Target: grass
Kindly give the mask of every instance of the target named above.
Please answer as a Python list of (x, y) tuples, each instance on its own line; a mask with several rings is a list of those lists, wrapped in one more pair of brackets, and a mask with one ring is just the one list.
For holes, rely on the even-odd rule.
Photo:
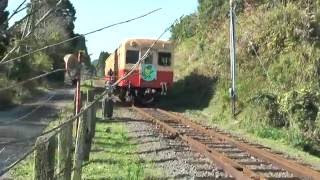
[[(219, 120), (215, 119), (210, 115), (198, 110), (187, 110), (184, 114), (189, 117), (196, 121), (214, 126), (216, 126), (221, 129), (227, 130), (228, 132), (232, 132), (232, 134), (243, 137), (252, 142), (256, 142), (257, 143), (262, 144), (273, 149), (273, 150), (282, 152), (292, 157), (303, 160), (305, 162), (314, 166), (315, 167), (320, 169), (320, 158), (310, 154), (296, 147), (292, 146), (285, 138), (285, 131), (274, 128), (257, 126), (260, 129), (255, 129), (247, 127), (241, 127), (238, 120), (231, 119), (231, 115), (228, 121), (224, 120)], [(208, 119), (212, 119), (209, 122)]]
[[(23, 180), (26, 179), (32, 179), (33, 177), (34, 159), (34, 155), (32, 154), (22, 161), (17, 165), (10, 171), (9, 170), (10, 177), (13, 177), (13, 179)], [(66, 105), (62, 111), (61, 109), (61, 111), (56, 119), (50, 122), (48, 126), (46, 127), (44, 131), (48, 130), (59, 125), (61, 120), (65, 120), (68, 116), (69, 115), (73, 112), (72, 107), (73, 109), (73, 103), (69, 103), (71, 104)], [(56, 158), (57, 156), (57, 149), (56, 151)]]
[(33, 160), (34, 156), (33, 155), (29, 155), (29, 156), (15, 167), (10, 171), (9, 172), (9, 176), (13, 178), (14, 179), (19, 180), (32, 179), (33, 177), (33, 169), (34, 165)]
[(87, 164), (83, 169), (83, 179), (130, 179), (134, 180), (139, 179), (143, 179), (162, 176), (161, 175), (160, 171), (154, 168), (153, 164), (145, 162), (138, 157), (135, 153), (137, 149), (136, 145), (133, 145), (128, 136), (128, 131), (123, 123), (108, 123), (105, 121), (101, 121), (97, 123), (96, 132), (96, 136), (94, 139), (92, 150), (90, 156), (90, 160)]
[[(237, 12), (237, 110), (237, 121), (231, 119), (229, 90), (230, 84), (230, 69), (228, 44), (229, 38), (229, 20), (227, 15), (221, 18), (213, 18), (209, 12), (202, 12), (207, 15), (211, 22), (204, 26), (196, 26), (195, 35), (177, 43), (175, 49), (175, 70), (174, 74), (176, 82), (168, 99), (167, 103), (172, 109), (191, 114), (205, 114), (207, 123), (215, 124), (229, 131), (243, 133), (243, 135), (256, 140), (260, 140), (283, 151), (291, 151), (293, 156), (301, 156), (293, 152), (302, 152), (302, 158), (310, 162), (319, 162), (320, 153), (319, 142), (320, 132), (319, 93), (319, 63), (316, 55), (320, 52), (319, 44), (313, 41), (312, 37), (320, 37), (320, 30), (311, 36), (304, 36), (306, 24), (313, 22), (318, 25), (319, 18), (312, 20), (301, 5), (302, 1), (283, 5), (282, 2), (272, 7), (264, 0), (245, 10)], [(193, 24), (201, 24), (201, 12), (199, 8)], [(208, 0), (198, 4), (204, 6), (210, 4)], [(216, 79), (212, 84), (208, 83), (210, 78)], [(318, 11), (311, 11), (318, 17), (320, 15)], [(300, 28), (302, 31), (301, 35), (295, 31)], [(312, 7), (319, 7), (319, 4), (313, 4)], [(211, 8), (216, 4), (211, 3)], [(311, 153), (315, 156), (307, 156)], [(161, 103), (166, 107), (166, 103)]]
[[(137, 147), (128, 136), (128, 130), (124, 123), (103, 121), (100, 119), (96, 125), (96, 133), (93, 142), (90, 154), (90, 160), (83, 165), (82, 174), (83, 179), (130, 179), (134, 180), (143, 179), (153, 179), (156, 177), (161, 177), (162, 175), (161, 171), (155, 168), (153, 164), (140, 159), (136, 153)], [(9, 172), (10, 177), (20, 180), (31, 179), (33, 178), (34, 158), (33, 154), (30, 155)], [(51, 127), (56, 125), (58, 121), (55, 121), (49, 125)], [(101, 117), (101, 110), (96, 114)], [(70, 110), (70, 106), (66, 109)]]

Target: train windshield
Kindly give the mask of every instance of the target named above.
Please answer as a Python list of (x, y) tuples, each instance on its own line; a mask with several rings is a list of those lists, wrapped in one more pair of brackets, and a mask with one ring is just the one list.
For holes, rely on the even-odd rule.
[(135, 64), (139, 59), (139, 51), (137, 50), (127, 50), (126, 55), (126, 63), (129, 64)]
[(171, 64), (171, 53), (163, 52), (159, 52), (158, 57), (158, 64), (161, 66), (170, 66)]
[[(144, 64), (153, 64), (153, 53), (150, 49), (148, 53), (146, 56), (147, 56), (144, 60)], [(139, 58), (141, 58), (147, 53), (148, 49), (141, 49), (141, 54), (140, 55), (141, 57)]]

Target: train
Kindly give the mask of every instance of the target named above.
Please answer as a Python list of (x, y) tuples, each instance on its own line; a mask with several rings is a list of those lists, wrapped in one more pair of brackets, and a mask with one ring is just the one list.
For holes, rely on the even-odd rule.
[(149, 48), (150, 49), (144, 60), (140, 63), (138, 67), (134, 69), (132, 74), (118, 83), (115, 88), (115, 92), (122, 102), (133, 102), (143, 104), (149, 104), (154, 102), (156, 98), (162, 95), (166, 95), (168, 91), (173, 85), (173, 65), (174, 61), (173, 56), (173, 46), (170, 41), (166, 41), (150, 39), (129, 39), (120, 44), (120, 45), (105, 61), (105, 82), (115, 82), (128, 73), (139, 60), (145, 55)]

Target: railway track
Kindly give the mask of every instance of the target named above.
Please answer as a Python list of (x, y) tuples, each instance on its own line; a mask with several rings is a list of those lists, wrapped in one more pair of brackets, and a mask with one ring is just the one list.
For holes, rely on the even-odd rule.
[(310, 168), (276, 154), (273, 153), (261, 146), (249, 144), (245, 141), (233, 138), (230, 134), (220, 132), (210, 127), (200, 125), (177, 115), (160, 109), (150, 108), (144, 108), (132, 107), (135, 111), (144, 116), (155, 124), (161, 129), (163, 133), (167, 134), (172, 138), (180, 138), (185, 143), (189, 145), (191, 149), (202, 154), (214, 162), (218, 166), (224, 170), (226, 174), (230, 174), (234, 179), (281, 179), (285, 180), (298, 179), (312, 179), (316, 180), (320, 179), (320, 172), (314, 170)]

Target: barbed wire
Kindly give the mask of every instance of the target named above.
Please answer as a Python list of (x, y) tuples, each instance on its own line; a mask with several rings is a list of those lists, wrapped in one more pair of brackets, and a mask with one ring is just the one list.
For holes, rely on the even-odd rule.
[(25, 153), (22, 157), (18, 159), (3, 170), (0, 172), (0, 177), (5, 174), (15, 166), (25, 159), (26, 158), (31, 154), (34, 152), (35, 148), (36, 147), (32, 147), (30, 150)]
[[(35, 139), (48, 134), (52, 132), (51, 137), (54, 136), (60, 132), (61, 128), (73, 122), (81, 116), (86, 111), (94, 105), (104, 97), (104, 96), (109, 92), (105, 91), (99, 95), (94, 101), (89, 103), (85, 108), (81, 109), (79, 113), (69, 118), (64, 122), (51, 129), (41, 133), (41, 134), (34, 136), (17, 140), (6, 142), (4, 142), (0, 143), (0, 145), (5, 146), (6, 146)], [(143, 60), (147, 57), (150, 51), (156, 44), (165, 33), (171, 28), (172, 24), (169, 27), (164, 30), (161, 34), (152, 44), (144, 54), (134, 65), (125, 76), (122, 77), (112, 84), (113, 87), (120, 83), (123, 80), (129, 77)], [(35, 146), (32, 149), (21, 158), (9, 166), (5, 170), (0, 173), (0, 177), (1, 176), (6, 173), (29, 155), (35, 150)], [(176, 22), (177, 20), (173, 21)]]
[(159, 9), (156, 9), (144, 14), (130, 19), (116, 23), (100, 28), (89, 32), (87, 33), (81, 34), (77, 36), (61, 41), (60, 42), (49, 45), (43, 47), (32, 51), (22, 55), (5, 61), (0, 63), (0, 65), (2, 64), (6, 64), (17, 60), (19, 59), (41, 51), (49, 48), (52, 47), (60, 45), (78, 38), (87, 36), (88, 35), (93, 34), (106, 29), (119, 25), (123, 24), (128, 23), (135, 20), (140, 19), (156, 12), (160, 10), (161, 10), (161, 8), (157, 8)]
[[(72, 122), (81, 116), (86, 110), (90, 108), (103, 97), (106, 95), (107, 91), (105, 91), (97, 97), (97, 99), (90, 103), (76, 115), (70, 118), (66, 121), (59, 125), (53, 128), (38, 135), (30, 137), (12, 141), (6, 142), (0, 142), (0, 145), (7, 145), (14, 144), (26, 141), (27, 140), (31, 140), (36, 138), (47, 134), (59, 129), (69, 123)], [(122, 77), (113, 84), (112, 85), (113, 87), (120, 83), (123, 80), (127, 78), (133, 73), (135, 69), (147, 56), (149, 52), (155, 45), (166, 32), (170, 29), (171, 25), (163, 31), (161, 34), (153, 43), (148, 49), (145, 53), (134, 65), (125, 76)]]
[(58, 69), (48, 72), (45, 73), (34, 77), (28, 79), (24, 81), (22, 81), (10, 86), (2, 88), (0, 88), (0, 92), (13, 88), (17, 87), (28, 82), (42, 78), (55, 73), (65, 71), (65, 69)]
[(8, 125), (13, 124), (26, 118), (38, 110), (44, 106), (53, 99), (54, 96), (56, 96), (56, 94), (51, 95), (48, 99), (47, 99), (44, 101), (39, 104), (41, 105), (39, 105), (31, 111), (20, 117), (16, 119), (6, 122), (1, 122), (0, 124), (3, 125)]

